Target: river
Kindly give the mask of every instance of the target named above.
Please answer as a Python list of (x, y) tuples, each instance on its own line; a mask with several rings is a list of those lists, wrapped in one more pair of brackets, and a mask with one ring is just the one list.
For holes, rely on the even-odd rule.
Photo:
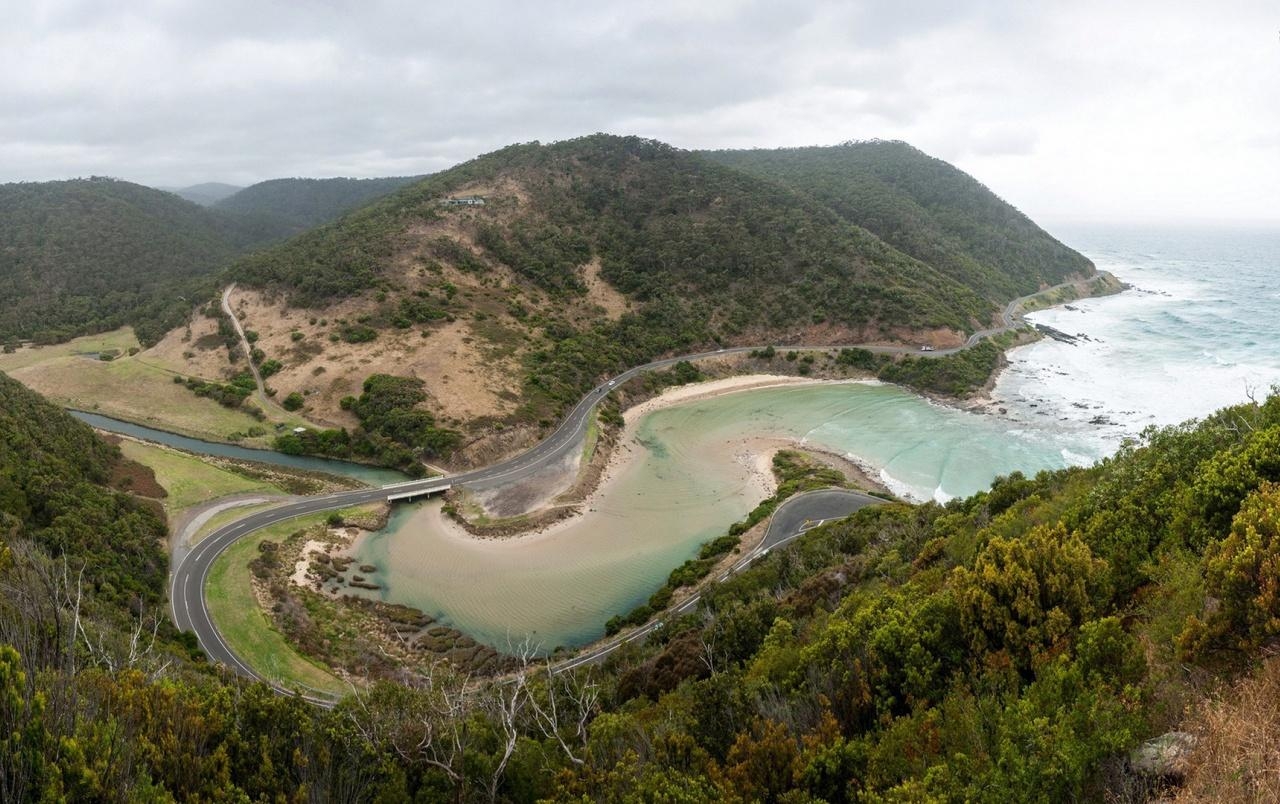
[(306, 456), (295, 456), (267, 450), (247, 448), (229, 444), (204, 441), (115, 419), (98, 414), (72, 410), (71, 415), (97, 429), (163, 444), (194, 453), (276, 465), (302, 470), (351, 477), (373, 487), (406, 480), (406, 475), (392, 470), (358, 464), (353, 462)]
[(640, 419), (631, 449), (642, 452), (614, 480), (594, 509), (550, 533), (505, 540), (468, 538), (441, 524), (437, 502), (399, 508), (385, 529), (363, 540), (357, 548), (358, 563), (379, 567), (368, 579), (384, 587), (367, 595), (420, 608), (481, 641), (501, 649), (529, 634), (543, 649), (584, 644), (601, 636), (605, 620), (644, 601), (675, 566), (696, 553), (700, 544), (725, 532), (765, 496), (752, 477), (755, 447), (761, 440), (806, 443), (859, 458), (898, 492), (919, 500), (968, 495), (987, 486), (996, 475), (1018, 470), (1029, 472), (1086, 462), (1096, 456), (1075, 453), (1079, 443), (1028, 429), (1011, 434), (1002, 419), (935, 404), (892, 385), (854, 381), (743, 391), (657, 410)]
[(1014, 351), (994, 393), (1008, 413), (988, 416), (937, 405), (891, 385), (853, 383), (747, 391), (657, 411), (642, 421), (636, 446), (645, 452), (597, 510), (549, 536), (501, 541), (459, 540), (440, 527), (431, 502), (398, 511), (387, 528), (361, 544), (361, 560), (378, 566), (379, 597), (419, 607), (496, 648), (530, 635), (545, 648), (583, 644), (601, 635), (604, 621), (646, 599), (673, 568), (747, 512), (757, 502), (737, 446), (756, 435), (789, 438), (839, 451), (865, 464), (897, 493), (914, 499), (943, 501), (985, 489), (996, 475), (1093, 463), (1149, 425), (1167, 425), (1263, 394), (1280, 381), (1280, 328), (1274, 327), (1280, 296), (1273, 281), (1280, 252), (1280, 232), (1272, 230), (1074, 228), (1063, 239), (1133, 286), (1133, 291), (1032, 314), (1031, 319), (1083, 337), (1073, 346), (1048, 339)]

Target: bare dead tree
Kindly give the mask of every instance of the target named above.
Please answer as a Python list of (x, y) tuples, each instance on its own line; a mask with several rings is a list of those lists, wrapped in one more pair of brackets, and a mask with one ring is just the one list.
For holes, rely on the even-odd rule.
[(584, 765), (583, 754), (587, 745), (587, 725), (597, 710), (600, 694), (599, 685), (595, 682), (591, 671), (554, 673), (549, 663), (545, 667), (545, 702), (531, 694), (529, 703), (535, 726), (546, 738), (555, 740), (569, 760), (576, 765)]
[(469, 677), (460, 675), (440, 661), (400, 686), (381, 685), (355, 696), (356, 709), (351, 714), (352, 723), (367, 742), (389, 748), (406, 761), (419, 762), (442, 773), (454, 787), (456, 800), (461, 801), (466, 787), (465, 758), (473, 737), (469, 725), (472, 703), (468, 693)]
[(717, 655), (716, 642), (721, 633), (718, 621), (714, 621), (699, 630), (699, 639), (701, 648), (700, 659), (710, 674), (715, 674), (717, 669)]
[(523, 711), (531, 700), (528, 681), (529, 669), (538, 651), (527, 637), (517, 650), (509, 651), (517, 658), (518, 668), (506, 682), (487, 684), (477, 692), (481, 708), (500, 729), (500, 757), (491, 771), (487, 790), (489, 801), (496, 801), (498, 788), (503, 775), (518, 742)]

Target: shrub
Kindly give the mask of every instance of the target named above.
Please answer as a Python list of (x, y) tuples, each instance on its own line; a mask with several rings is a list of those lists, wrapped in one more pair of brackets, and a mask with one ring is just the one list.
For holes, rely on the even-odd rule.
[(1202, 620), (1193, 616), (1180, 640), (1184, 653), (1193, 653), (1213, 643), (1244, 649), (1253, 648), (1280, 634), (1280, 484), (1267, 482), (1246, 499), (1234, 519), (1229, 534), (1206, 550), (1203, 561), (1207, 594), (1219, 601), (1216, 609)]

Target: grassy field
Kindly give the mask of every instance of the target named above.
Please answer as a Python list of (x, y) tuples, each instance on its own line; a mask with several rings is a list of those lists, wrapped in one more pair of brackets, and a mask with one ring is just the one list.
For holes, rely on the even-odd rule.
[[(59, 345), (20, 349), (12, 354), (0, 355), (0, 369), (56, 403), (206, 440), (221, 441), (236, 440), (248, 446), (268, 446), (270, 435), (253, 438), (233, 439), (233, 434), (245, 434), (254, 426), (270, 431), (277, 421), (292, 427), (306, 424), (299, 416), (269, 417), (267, 422), (259, 422), (244, 411), (227, 408), (210, 399), (198, 397), (182, 385), (173, 382), (174, 373), (128, 353), (139, 345), (131, 329), (125, 328), (110, 333), (80, 338)], [(103, 351), (120, 354), (115, 360), (105, 361), (96, 358)]]
[(258, 554), (258, 544), (264, 540), (281, 541), (299, 530), (324, 521), (330, 515), (326, 512), (292, 519), (254, 533), (238, 542), (220, 556), (211, 568), (206, 593), (210, 615), (226, 643), (247, 664), (262, 676), (286, 687), (297, 686), (338, 694), (350, 692), (349, 686), (322, 667), (299, 654), (268, 620), (259, 607), (251, 586), (251, 573), (247, 564)]
[(195, 456), (175, 450), (125, 439), (121, 442), (120, 447), (125, 456), (153, 469), (158, 482), (170, 495), (162, 501), (167, 511), (174, 514), (192, 506), (230, 495), (255, 492), (283, 494), (282, 490), (264, 482), (250, 479), (207, 463)]
[(279, 501), (241, 506), (222, 511), (209, 518), (188, 540), (190, 547), (195, 545), (222, 526), (239, 519), (280, 504)]

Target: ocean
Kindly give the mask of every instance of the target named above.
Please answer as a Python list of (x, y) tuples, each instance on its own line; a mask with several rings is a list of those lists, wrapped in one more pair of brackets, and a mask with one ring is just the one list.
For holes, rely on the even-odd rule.
[(1028, 315), (1028, 319), (1080, 337), (1074, 345), (1048, 339), (1011, 351), (1009, 368), (1002, 374), (992, 394), (1018, 425), (1077, 441), (1081, 457), (1100, 457), (1113, 452), (1123, 439), (1139, 435), (1148, 425), (1164, 426), (1203, 416), (1225, 406), (1267, 396), (1280, 381), (1280, 229), (1212, 228), (1128, 228), (1093, 226), (1054, 230), (1057, 236), (1133, 287), (1120, 295), (1086, 300)]

